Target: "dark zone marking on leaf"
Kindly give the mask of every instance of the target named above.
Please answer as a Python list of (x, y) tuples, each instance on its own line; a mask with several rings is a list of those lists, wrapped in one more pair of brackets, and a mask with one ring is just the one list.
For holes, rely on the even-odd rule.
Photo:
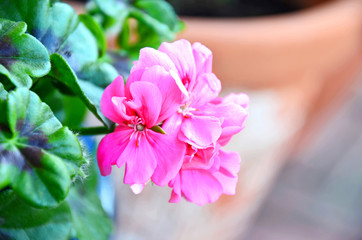
[(75, 61), (73, 60), (72, 59), (72, 52), (68, 46), (67, 45), (63, 46), (62, 45), (65, 39), (60, 38), (54, 34), (54, 32), (50, 29), (49, 28), (46, 32), (44, 31), (39, 30), (35, 28), (35, 29), (32, 30), (32, 35), (38, 39), (48, 50), (49, 54), (52, 54), (56, 52), (63, 56), (73, 69), (75, 69), (77, 65)]
[(16, 130), (20, 132), (19, 136), (22, 137), (27, 137), (28, 139), (28, 145), (40, 148), (47, 150), (51, 148), (51, 146), (48, 142), (48, 137), (40, 131), (38, 130), (34, 131), (34, 126), (33, 126), (29, 123), (26, 121), (22, 120), (18, 120), (16, 126)]
[[(48, 137), (39, 130), (34, 131), (35, 127), (27, 121), (22, 120), (18, 120), (16, 125), (16, 129), (19, 133), (19, 137), (23, 137), (27, 138), (27, 142), (24, 147), (20, 147), (14, 151), (9, 150), (5, 149), (0, 145), (0, 164), (9, 164), (13, 165), (22, 170), (27, 171), (31, 171), (33, 167), (38, 168), (42, 166), (41, 161), (43, 154), (42, 148), (43, 149), (47, 150), (51, 148), (51, 144), (48, 143)], [(9, 128), (2, 124), (0, 130), (5, 129), (10, 132)]]
[(42, 166), (41, 161), (43, 154), (41, 149), (37, 147), (24, 147), (26, 148), (21, 148), (20, 151), (22, 154), (26, 159), (32, 166), (38, 168)]
[(16, 57), (20, 56), (17, 49), (13, 47), (11, 43), (11, 39), (6, 36), (1, 39), (0, 40), (0, 64), (4, 66), (5, 68), (9, 69), (12, 64), (17, 60), (12, 57)]
[(60, 50), (59, 48), (57, 51), (57, 53), (61, 55), (71, 67), (75, 73), (81, 71), (81, 67), (77, 61), (77, 59), (71, 54), (73, 54), (71, 48), (71, 44), (70, 46), (68, 42), (67, 44), (63, 45)]
[(0, 164), (9, 164), (14, 166), (23, 171), (30, 171), (32, 168), (26, 160), (24, 156), (18, 151), (11, 151), (4, 149), (0, 144)]
[(57, 51), (60, 46), (62, 42), (62, 40), (56, 36), (52, 30), (50, 29), (49, 29), (45, 32), (40, 30), (36, 28), (34, 28), (31, 32), (31, 34), (35, 37), (47, 48), (49, 53), (51, 54)]

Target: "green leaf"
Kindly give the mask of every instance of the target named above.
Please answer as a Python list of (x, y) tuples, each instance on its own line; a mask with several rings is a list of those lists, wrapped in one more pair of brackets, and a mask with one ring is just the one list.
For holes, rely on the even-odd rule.
[(5, 100), (7, 96), (8, 93), (7, 92), (4, 88), (2, 84), (0, 82), (0, 100)]
[(84, 22), (80, 22), (77, 15), (72, 7), (67, 4), (57, 2), (50, 6), (49, 0), (19, 0), (15, 1), (5, 0), (0, 2), (0, 17), (5, 17), (17, 20), (25, 21), (28, 25), (28, 32), (34, 36), (42, 42), (52, 56), (56, 55), (58, 57), (52, 57), (52, 69), (50, 74), (53, 79), (68, 86), (72, 92), (82, 99), (84, 103), (95, 116), (103, 122), (106, 126), (111, 126), (110, 121), (103, 116), (99, 108), (101, 95), (108, 80), (98, 81), (102, 83), (91, 88), (88, 84), (84, 84), (88, 89), (81, 89), (80, 80), (89, 81), (82, 76), (89, 76), (89, 66), (99, 65), (98, 70), (103, 69), (97, 72), (97, 79), (107, 79), (111, 76), (118, 75), (117, 71), (110, 65), (106, 63), (100, 63), (99, 60), (97, 41), (94, 35), (98, 35), (98, 45), (104, 45), (101, 35), (100, 30), (89, 17), (80, 17)]
[(101, 96), (104, 90), (103, 88), (96, 85), (90, 82), (79, 80), (71, 68), (62, 56), (56, 53), (51, 55), (52, 71), (48, 74), (53, 78), (57, 79), (63, 83), (77, 95), (85, 104), (90, 111), (101, 121), (109, 128), (114, 124), (109, 120), (101, 113), (100, 106), (100, 102)]
[(79, 79), (89, 82), (97, 86), (102, 88), (106, 88), (118, 75), (118, 73), (115, 69), (114, 67), (107, 63), (103, 62), (96, 62), (84, 66), (81, 73), (78, 76)]
[(118, 44), (119, 46), (124, 49), (131, 49), (132, 45), (130, 41), (131, 30), (130, 28), (129, 19), (127, 18), (123, 23), (123, 25), (121, 30), (118, 36), (118, 40), (117, 38)]
[(117, 19), (104, 13), (99, 7), (94, 0), (92, 1), (88, 1), (88, 3), (86, 5), (86, 12), (93, 17), (95, 21), (99, 23), (103, 29), (104, 30), (106, 30), (117, 24)]
[(91, 16), (86, 14), (81, 14), (83, 15), (79, 15), (79, 19), (91, 32), (96, 39), (100, 57), (104, 55), (106, 52), (106, 40), (105, 36), (101, 27)]
[(50, 68), (50, 63), (48, 54), (46, 49), (37, 39), (30, 35), (25, 33), (27, 27), (24, 22), (15, 22), (4, 19), (0, 19), (0, 73), (6, 75), (13, 84), (18, 87), (25, 87), (30, 88), (32, 84), (31, 76), (37, 78), (43, 76), (49, 72)]
[(67, 126), (71, 129), (75, 128), (79, 128), (82, 124), (87, 112), (87, 109), (84, 103), (78, 97), (61, 94), (61, 92), (53, 86), (51, 77), (46, 77), (41, 79), (32, 89), (40, 98), (40, 99), (50, 107), (57, 118), (62, 124)]
[[(72, 7), (66, 4), (57, 2), (51, 6), (49, 0), (19, 0), (15, 1), (9, 0), (4, 0), (0, 2), (0, 17), (7, 18), (14, 21), (23, 21), (27, 23), (28, 27), (28, 33), (37, 38), (48, 50), (49, 54), (57, 52), (65, 56), (69, 62), (75, 63), (74, 64), (73, 68), (77, 70), (81, 68), (81, 64), (85, 62), (93, 61), (97, 59), (97, 51), (96, 42), (92, 36), (92, 35), (84, 25), (79, 23), (78, 17)], [(82, 42), (78, 43), (74, 43), (70, 40), (75, 37), (71, 35), (75, 32), (80, 33)], [(75, 54), (72, 50), (79, 47)], [(84, 59), (88, 55), (89, 60)]]
[(107, 15), (112, 17), (118, 19), (124, 14), (128, 14), (127, 13), (129, 6), (129, 1), (125, 0), (118, 1), (116, 0), (95, 0), (95, 1), (97, 5), (100, 9), (103, 12)]
[(67, 202), (68, 202), (72, 211), (73, 225), (75, 236), (73, 236), (81, 240), (95, 239), (100, 240), (108, 240), (112, 229), (112, 224), (109, 218), (105, 212), (98, 197), (96, 193), (97, 179), (97, 169), (95, 164), (91, 164), (88, 169), (88, 176), (84, 182), (77, 182), (71, 189), (69, 194), (67, 198)]
[(103, 209), (100, 201), (96, 193), (95, 189), (86, 188), (88, 187), (78, 182), (78, 186), (71, 188), (70, 192), (68, 196), (67, 201), (69, 203), (71, 210), (73, 222), (73, 227), (75, 231), (76, 237), (80, 240), (96, 239), (99, 240), (108, 240), (110, 236), (112, 229), (112, 223)]
[[(133, 9), (130, 13), (129, 16), (125, 22), (121, 32), (119, 33), (118, 38), (118, 43), (122, 50), (126, 52), (132, 59), (137, 59), (139, 54), (140, 49), (147, 47), (158, 48), (163, 41), (169, 41), (175, 39), (175, 34), (170, 30), (166, 24), (160, 23), (145, 13), (137, 9)], [(137, 35), (136, 42), (131, 35)], [(134, 20), (138, 23), (132, 24), (130, 20)]]
[(73, 177), (78, 173), (80, 166), (87, 162), (84, 158), (80, 144), (77, 138), (67, 127), (63, 127), (53, 114), (48, 106), (42, 102), (36, 94), (24, 88), (19, 88), (8, 93), (6, 104), (0, 104), (0, 112), (6, 113), (7, 119), (0, 118), (0, 189), (6, 186), (10, 186), (21, 197), (30, 204), (36, 207), (47, 207), (56, 206), (66, 197)]
[[(160, 37), (160, 38), (170, 40), (174, 39), (175, 35), (175, 33), (169, 28), (167, 24), (158, 21), (157, 19), (142, 11), (137, 9), (132, 9), (131, 13), (130, 11), (130, 16), (136, 19), (140, 22), (144, 24), (155, 31)], [(139, 38), (143, 37), (147, 37), (143, 35)]]
[[(106, 16), (118, 20), (120, 27), (121, 25), (118, 37), (118, 43), (121, 49), (133, 58), (137, 57), (141, 48), (146, 47), (152, 47), (156, 48), (164, 41), (169, 41), (175, 39), (175, 34), (181, 30), (183, 26), (170, 4), (163, 0), (143, 0), (129, 1), (125, 0), (121, 1), (113, 0), (94, 0), (99, 9), (95, 8), (95, 15), (99, 14), (99, 10)], [(135, 20), (137, 24), (129, 21), (130, 19)], [(102, 16), (103, 21), (106, 17)], [(137, 39), (133, 39), (135, 35)]]
[(80, 127), (86, 115), (87, 111), (87, 110), (83, 102), (78, 98), (69, 96), (64, 96), (63, 94), (63, 100), (62, 98), (64, 113), (65, 111), (64, 117), (61, 121), (63, 125), (67, 125), (70, 129)]
[(47, 240), (51, 239), (64, 240), (68, 239), (71, 228), (71, 215), (69, 205), (65, 202), (55, 208), (47, 209), (39, 209), (33, 208), (22, 201), (10, 190), (6, 190), (5, 192), (0, 193), (0, 239), (17, 240), (24, 239), (35, 240)]
[(135, 2), (135, 7), (136, 7), (148, 13), (151, 17), (168, 26), (170, 30), (175, 31), (177, 31), (178, 23), (179, 22), (178, 17), (175, 12), (173, 8), (169, 3), (165, 1), (155, 0), (139, 0)]
[[(7, 119), (5, 118), (7, 117), (4, 110), (6, 109), (6, 99), (8, 94), (6, 90), (4, 88), (2, 84), (0, 82), (0, 112), (3, 114), (0, 114), (0, 134), (3, 128), (5, 128)], [(2, 184), (0, 181), (0, 189), (2, 188)]]

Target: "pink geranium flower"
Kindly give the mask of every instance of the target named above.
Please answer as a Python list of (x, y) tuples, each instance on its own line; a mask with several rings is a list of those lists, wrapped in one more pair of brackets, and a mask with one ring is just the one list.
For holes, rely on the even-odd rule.
[(228, 143), (233, 135), (239, 132), (244, 128), (249, 100), (246, 94), (231, 94), (223, 98), (218, 97), (221, 90), (221, 84), (218, 78), (212, 72), (212, 52), (200, 43), (191, 44), (185, 40), (180, 40), (173, 43), (163, 43), (158, 50), (147, 48), (141, 50), (139, 60), (135, 62), (125, 86), (121, 77), (117, 78), (104, 92), (101, 102), (101, 109), (105, 116), (118, 124), (114, 133), (109, 134), (102, 139), (97, 154), (99, 167), (102, 175), (110, 174), (112, 165), (121, 166), (126, 163), (124, 182), (131, 185), (133, 192), (141, 192), (144, 185), (150, 180), (161, 186), (168, 184), (173, 189), (170, 202), (179, 202), (182, 196), (188, 200), (200, 205), (216, 201), (223, 194), (235, 194), (236, 184), (238, 178), (237, 174), (240, 168), (240, 156), (234, 152), (227, 152), (219, 149)]
[(182, 167), (177, 175), (168, 185), (173, 188), (171, 202), (177, 202), (182, 195), (188, 200), (201, 205), (215, 201), (222, 193), (231, 194), (235, 192), (237, 177), (240, 165), (240, 159), (237, 153), (229, 153), (219, 150), (220, 146), (226, 145), (230, 140), (232, 136), (239, 132), (244, 128), (247, 115), (248, 97), (244, 94), (231, 94), (224, 98), (218, 98), (221, 88), (221, 84), (218, 78), (212, 72), (212, 52), (200, 43), (191, 44), (185, 40), (180, 40), (173, 43), (163, 43), (157, 51), (148, 47), (141, 50), (140, 57), (132, 69), (132, 73), (140, 73), (157, 66), (170, 73), (183, 93), (182, 102), (174, 115), (165, 121), (164, 125), (178, 133), (178, 139), (188, 144), (188, 149), (183, 161)]
[(98, 164), (102, 175), (106, 175), (110, 174), (112, 165), (116, 165), (119, 167), (126, 163), (126, 169), (124, 179), (124, 183), (133, 185), (137, 187), (142, 186), (151, 179), (155, 183), (162, 186), (167, 184), (177, 173), (181, 166), (185, 150), (185, 145), (177, 139), (176, 134), (172, 130), (164, 129), (168, 134), (161, 134), (159, 125), (172, 114), (181, 102), (181, 93), (172, 77), (168, 73), (157, 67), (151, 68), (136, 76), (132, 74), (129, 79), (137, 77), (139, 81), (131, 82), (125, 87), (122, 77), (116, 78), (105, 90), (101, 100), (101, 109), (104, 115), (118, 124), (114, 132), (105, 136), (100, 143), (97, 154)]

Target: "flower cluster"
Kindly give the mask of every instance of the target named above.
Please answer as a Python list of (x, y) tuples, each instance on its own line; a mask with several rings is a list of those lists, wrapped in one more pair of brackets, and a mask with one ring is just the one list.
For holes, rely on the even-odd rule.
[(231, 94), (223, 98), (218, 97), (221, 90), (221, 84), (218, 78), (212, 72), (212, 52), (200, 43), (191, 44), (185, 40), (181, 40), (171, 43), (164, 43), (156, 50), (148, 47), (141, 50), (139, 60), (135, 62), (130, 75), (125, 85), (122, 77), (118, 77), (106, 89), (101, 100), (101, 110), (106, 117), (118, 124), (114, 132), (105, 136), (100, 143), (97, 154), (99, 167), (102, 175), (110, 175), (112, 164), (120, 167), (125, 164), (125, 170), (124, 183), (131, 185), (131, 189), (136, 193), (141, 192), (145, 184), (151, 180), (157, 185), (162, 186), (167, 185), (173, 189), (171, 195), (170, 202), (179, 202), (182, 196), (188, 200), (200, 205), (216, 201), (223, 194), (235, 194), (236, 185), (240, 166), (240, 158), (237, 153), (224, 151), (220, 148), (226, 145), (234, 135), (244, 128), (247, 115), (248, 96), (244, 94)]

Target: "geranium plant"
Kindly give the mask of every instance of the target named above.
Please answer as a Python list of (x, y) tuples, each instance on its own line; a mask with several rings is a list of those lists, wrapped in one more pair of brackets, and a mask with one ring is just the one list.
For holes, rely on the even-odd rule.
[[(90, 2), (87, 8), (88, 14), (77, 15), (70, 5), (53, 0), (2, 0), (0, 4), (0, 239), (108, 239), (112, 229), (111, 222), (102, 207), (96, 192), (98, 167), (90, 161), (96, 155), (101, 175), (110, 175), (112, 165), (127, 165), (124, 181), (136, 193), (140, 193), (149, 181), (161, 186), (172, 187), (170, 202), (179, 202), (182, 196), (190, 201), (200, 205), (216, 201), (221, 194), (234, 194), (241, 160), (237, 153), (222, 150), (232, 136), (243, 129), (247, 113), (248, 97), (244, 94), (231, 94), (224, 98), (218, 97), (221, 87), (220, 81), (212, 72), (212, 52), (200, 43), (190, 44), (186, 39), (167, 44), (183, 26), (169, 4), (162, 0), (141, 0), (131, 1), (95, 0)], [(81, 139), (81, 135), (92, 135), (107, 134), (100, 143), (97, 149), (87, 148)], [(118, 34), (119, 49), (112, 53), (106, 47), (105, 33), (107, 29)], [(100, 121), (100, 126), (85, 127), (83, 123), (87, 112), (91, 113)], [(117, 60), (122, 59), (121, 66)]]

